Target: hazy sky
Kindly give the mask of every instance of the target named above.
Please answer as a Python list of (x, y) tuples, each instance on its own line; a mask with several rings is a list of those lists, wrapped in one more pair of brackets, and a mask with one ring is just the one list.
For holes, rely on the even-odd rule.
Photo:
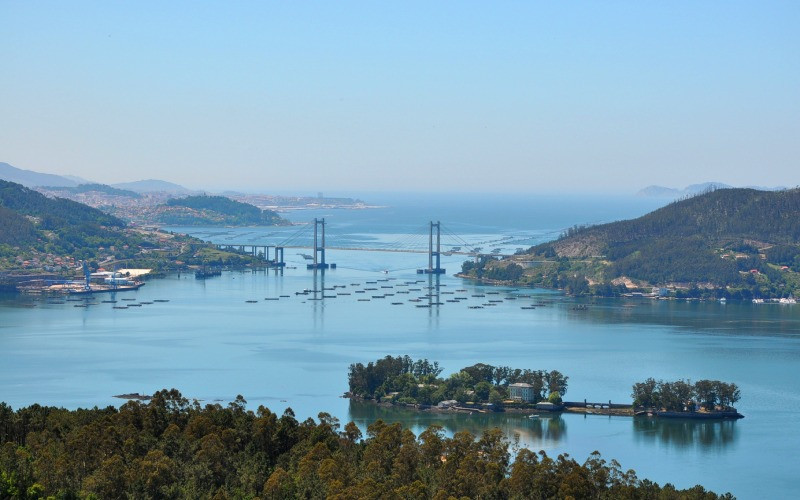
[(0, 160), (25, 169), (79, 176), (108, 183), (149, 178), (165, 179), (192, 187), (314, 191), (391, 190), (635, 191), (651, 183), (678, 187), (709, 180), (738, 185), (798, 185), (800, 180), (800, 7), (799, 1), (537, 2), (242, 2), (80, 2), (0, 1)]

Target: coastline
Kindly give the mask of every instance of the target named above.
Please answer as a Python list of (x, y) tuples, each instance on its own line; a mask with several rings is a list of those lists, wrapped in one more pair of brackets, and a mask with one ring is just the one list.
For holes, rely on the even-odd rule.
[(449, 413), (464, 413), (468, 414), (479, 413), (487, 414), (496, 413), (509, 413), (526, 415), (530, 418), (535, 418), (545, 414), (554, 416), (564, 413), (626, 417), (660, 418), (675, 419), (698, 420), (707, 421), (734, 420), (744, 418), (738, 411), (700, 412), (701, 411), (683, 412), (659, 411), (636, 409), (631, 405), (616, 404), (599, 406), (591, 404), (567, 402), (551, 409), (547, 408), (539, 408), (505, 407), (500, 410), (486, 409), (475, 403), (467, 403), (463, 405), (442, 407), (435, 405), (429, 405), (405, 403), (380, 402), (373, 399), (366, 399), (346, 392), (341, 397), (355, 401), (371, 404), (383, 408), (392, 408), (396, 407), (423, 412), (444, 414)]

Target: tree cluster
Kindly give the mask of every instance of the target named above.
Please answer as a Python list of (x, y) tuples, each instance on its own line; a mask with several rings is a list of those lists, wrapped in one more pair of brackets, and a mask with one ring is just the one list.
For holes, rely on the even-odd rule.
[(477, 262), (471, 261), (465, 261), (462, 265), (462, 273), (475, 275), (479, 279), (486, 279), (502, 281), (518, 281), (523, 275), (524, 271), (523, 267), (517, 264), (513, 263), (498, 265), (486, 265), (490, 263), (497, 263), (497, 258), (490, 256), (481, 256)]
[(506, 366), (496, 366), (480, 363), (463, 368), (445, 378), (438, 378), (442, 370), (437, 362), (432, 363), (425, 359), (415, 361), (407, 356), (387, 356), (374, 362), (350, 364), (348, 378), (350, 394), (367, 399), (383, 400), (388, 399), (396, 403), (434, 405), (442, 401), (455, 400), (462, 403), (469, 402), (483, 403), (488, 402), (500, 407), (509, 396), (508, 385), (521, 382), (532, 384), (536, 402), (547, 399), (553, 393), (563, 396), (567, 391), (569, 378), (555, 370), (551, 371), (510, 368)]
[(736, 384), (723, 382), (716, 380), (699, 380), (693, 384), (686, 380), (680, 380), (669, 382), (649, 378), (643, 382), (634, 384), (632, 390), (633, 406), (679, 412), (686, 411), (694, 411), (696, 406), (708, 411), (732, 410), (734, 405), (740, 398), (740, 391)]
[(730, 494), (719, 496), (699, 486), (684, 490), (638, 478), (633, 470), (623, 471), (616, 461), (607, 462), (595, 451), (582, 465), (565, 454), (552, 459), (544, 452), (535, 453), (507, 442), (498, 428), (485, 431), (479, 439), (464, 431), (447, 438), (440, 427), (432, 426), (418, 436), (399, 425), (377, 421), (368, 427), (366, 438), (352, 421), (341, 429), (337, 419), (321, 412), (317, 420), (298, 421), (289, 408), (280, 417), (261, 405), (255, 412), (246, 409), (246, 401), (240, 396), (227, 406), (191, 403), (174, 389), (157, 392), (148, 404), (132, 401), (117, 409), (113, 407), (70, 411), (36, 405), (16, 411), (0, 403), (0, 498), (148, 498), (339, 499), (362, 498), (424, 499), (475, 498), (513, 499), (544, 498), (596, 498), (685, 500), (731, 499)]

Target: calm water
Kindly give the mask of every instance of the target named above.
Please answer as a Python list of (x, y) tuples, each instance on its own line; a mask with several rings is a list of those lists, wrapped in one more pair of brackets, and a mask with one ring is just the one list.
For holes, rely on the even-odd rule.
[[(36, 402), (70, 407), (121, 404), (111, 395), (176, 387), (188, 397), (225, 403), (242, 393), (254, 409), (259, 403), (279, 412), (289, 405), (301, 419), (323, 411), (364, 426), (377, 418), (400, 421), (418, 430), (434, 422), (453, 432), (464, 429), (477, 433), (486, 427), (499, 426), (528, 446), (554, 454), (566, 452), (582, 462), (594, 449), (651, 479), (684, 487), (698, 483), (718, 491), (730, 491), (741, 498), (797, 496), (795, 455), (800, 446), (797, 415), (800, 410), (800, 306), (600, 300), (588, 303), (588, 310), (574, 310), (575, 301), (550, 291), (483, 287), (451, 277), (464, 257), (443, 257), (449, 274), (440, 278), (437, 289), (442, 306), (420, 308), (407, 300), (423, 296), (436, 281), (413, 271), (426, 263), (426, 255), (382, 252), (331, 251), (327, 259), (340, 267), (323, 275), (305, 271), (304, 250), (286, 250), (290, 268), (281, 275), (273, 272), (230, 272), (202, 282), (185, 273), (151, 281), (139, 291), (94, 297), (86, 308), (22, 297), (0, 299), (0, 398), (16, 408)], [(743, 396), (737, 408), (748, 417), (736, 422), (661, 422), (615, 417), (569, 415), (533, 420), (510, 414), (470, 416), (393, 411), (343, 400), (348, 364), (373, 360), (388, 354), (438, 359), (448, 373), (476, 362), (559, 370), (571, 377), (567, 399), (629, 401), (630, 385), (645, 378), (715, 378), (739, 383)], [(428, 236), (413, 235), (430, 219), (443, 221), (451, 246), (459, 242), (511, 251), (553, 236), (571, 224), (612, 220), (639, 215), (655, 207), (653, 200), (475, 198), (434, 203), (422, 197), (386, 199), (390, 207), (376, 210), (291, 213), (294, 221), (323, 216), (329, 221), (329, 245), (393, 248), (397, 243), (426, 245)], [(194, 233), (220, 243), (265, 244), (306, 237), (296, 228), (192, 228)], [(315, 301), (294, 292), (316, 288), (333, 297)], [(122, 310), (111, 306), (168, 299)], [(473, 310), (468, 307), (502, 299), (498, 305)], [(526, 311), (521, 306), (542, 301), (549, 305)], [(469, 297), (462, 303), (447, 303), (455, 296)]]

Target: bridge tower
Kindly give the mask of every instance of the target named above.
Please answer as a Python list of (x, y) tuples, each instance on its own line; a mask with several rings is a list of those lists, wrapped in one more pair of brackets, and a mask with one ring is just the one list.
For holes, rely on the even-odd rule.
[(330, 264), (326, 262), (325, 255), (325, 227), (326, 223), (324, 218), (320, 219), (314, 218), (314, 233), (313, 256), (313, 264), (307, 264), (307, 269), (323, 269), (336, 268), (336, 264)]
[[(418, 269), (417, 274), (445, 274), (446, 270), (442, 268), (440, 264), (441, 246), (441, 224), (438, 220), (435, 224), (432, 220), (429, 224), (429, 240), (428, 263), (427, 269)], [(434, 226), (436, 230), (435, 245), (434, 244)]]

